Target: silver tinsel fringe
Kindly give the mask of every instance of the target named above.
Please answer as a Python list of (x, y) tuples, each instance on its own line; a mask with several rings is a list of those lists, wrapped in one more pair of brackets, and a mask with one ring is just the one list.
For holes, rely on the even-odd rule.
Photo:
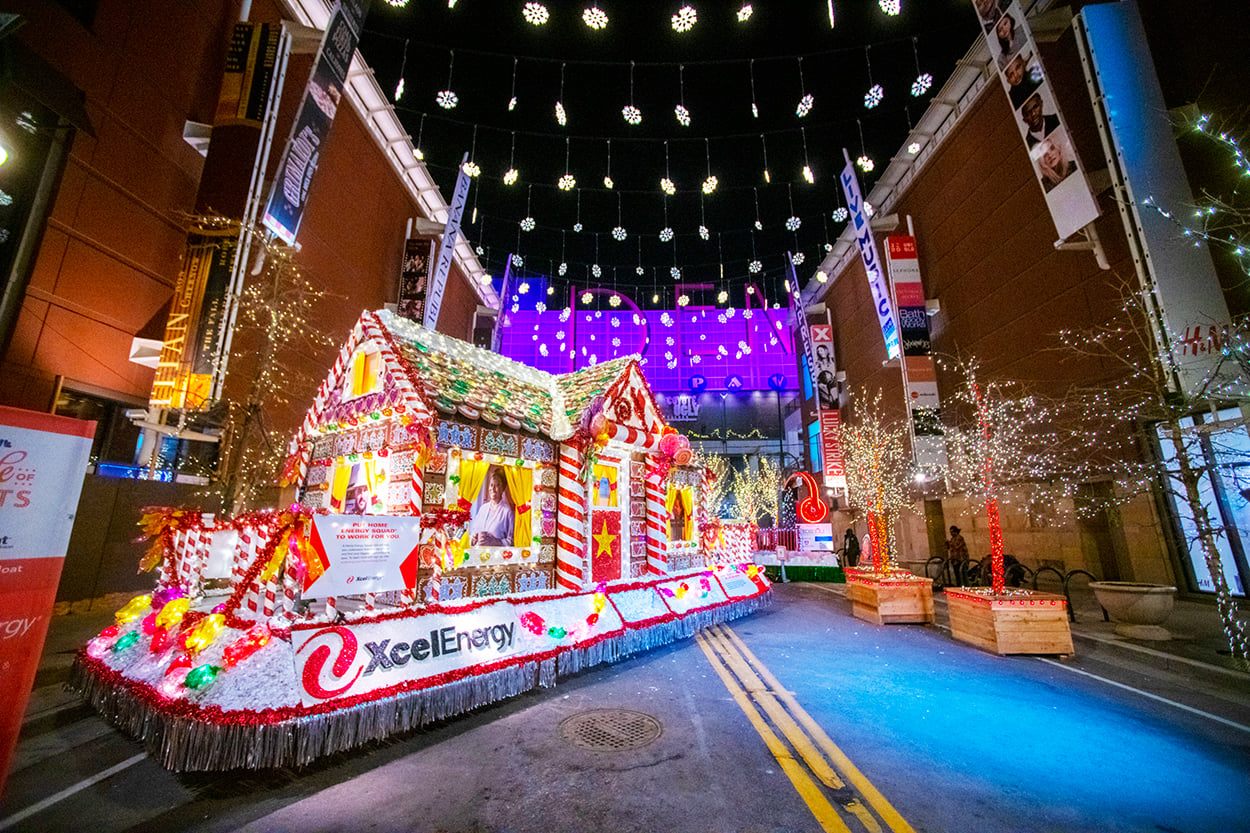
[(757, 596), (642, 629), (629, 630), (586, 647), (571, 648), (546, 661), (525, 663), (428, 689), (404, 693), (334, 711), (268, 724), (217, 723), (165, 714), (125, 688), (116, 687), (76, 660), (67, 686), (79, 692), (99, 713), (127, 734), (143, 740), (150, 754), (171, 771), (215, 771), (303, 766), (321, 757), (435, 723), (537, 688), (554, 686), (558, 678), (695, 635), (698, 630), (754, 613), (771, 603), (771, 590)]

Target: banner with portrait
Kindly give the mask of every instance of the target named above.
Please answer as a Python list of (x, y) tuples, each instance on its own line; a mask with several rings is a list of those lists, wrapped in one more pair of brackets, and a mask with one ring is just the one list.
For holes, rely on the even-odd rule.
[(474, 547), (527, 547), (533, 544), (531, 503), (533, 495), (533, 467), (493, 463), (482, 460), (462, 459), (459, 465), (457, 489), (458, 505), (470, 514), (463, 544)]
[(404, 318), (419, 323), (423, 320), (429, 279), (437, 241), (431, 237), (418, 237), (406, 239), (401, 270), (397, 303), (397, 313)]
[(987, 46), (1012, 110), (1014, 119), (1028, 150), (1034, 173), (1038, 180), (1060, 239), (1066, 239), (1097, 218), (1100, 212), (1047, 78), (1030, 26), (1018, 0), (972, 0), (985, 34)]

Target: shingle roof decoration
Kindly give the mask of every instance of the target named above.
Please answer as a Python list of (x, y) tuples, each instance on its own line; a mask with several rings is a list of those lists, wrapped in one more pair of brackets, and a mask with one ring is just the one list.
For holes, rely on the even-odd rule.
[(571, 437), (586, 413), (639, 358), (635, 355), (622, 357), (567, 374), (553, 375), (423, 327), (386, 310), (377, 312), (376, 317), (393, 339), (396, 348), (413, 369), (413, 382), (433, 409), (444, 415), (454, 414), (522, 429), (560, 441)]

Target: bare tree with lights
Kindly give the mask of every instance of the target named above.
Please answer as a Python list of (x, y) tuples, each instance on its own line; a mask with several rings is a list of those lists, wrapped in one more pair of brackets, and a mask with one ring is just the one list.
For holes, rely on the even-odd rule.
[(699, 490), (699, 508), (701, 517), (708, 521), (721, 517), (730, 484), (730, 467), (726, 456), (710, 453), (698, 452), (694, 459), (694, 466), (704, 473)]
[(741, 470), (734, 470), (729, 481), (729, 490), (735, 498), (740, 516), (746, 521), (758, 524), (762, 516), (771, 516), (775, 523), (779, 515), (780, 501), (779, 494), (782, 482), (782, 474), (779, 465), (770, 458), (760, 457), (757, 468), (747, 467)]
[(903, 421), (886, 415), (882, 402), (882, 392), (878, 389), (871, 398), (862, 394), (853, 398), (853, 416), (841, 427), (841, 441), (847, 481), (847, 502), (852, 509), (865, 517), (868, 526), (872, 567), (875, 572), (889, 572), (897, 568), (897, 522), (910, 503), (911, 459), (907, 451), (907, 427)]
[(240, 297), (232, 343), (231, 364), (233, 378), (226, 389), (240, 392), (217, 403), (225, 418), (215, 488), (224, 509), (233, 514), (260, 506), (275, 485), (286, 453), (287, 434), (276, 429), (281, 414), (295, 402), (303, 402), (321, 380), (321, 373), (308, 370), (324, 366), (323, 358), (336, 346), (337, 339), (319, 329), (314, 317), (321, 304), (332, 296), (309, 283), (294, 258), (294, 250), (267, 236), (260, 228), (252, 228), (253, 246), (261, 246), (262, 270), (252, 277)]

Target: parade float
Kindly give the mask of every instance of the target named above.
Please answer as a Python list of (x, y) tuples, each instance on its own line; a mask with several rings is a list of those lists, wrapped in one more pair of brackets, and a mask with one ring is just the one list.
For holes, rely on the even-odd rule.
[(665, 424), (635, 357), (621, 358), (562, 375), (547, 374), (381, 311), (362, 314), (294, 437), (284, 477), (297, 496), (296, 504), (223, 519), (184, 509), (149, 510), (142, 523), (152, 543), (143, 566), (157, 571), (153, 592), (133, 598), (79, 654), (72, 682), (105, 717), (138, 738), (165, 767), (180, 771), (303, 765), (319, 757), (419, 727), (554, 682), (559, 677), (691, 635), (700, 628), (751, 613), (769, 601), (770, 584), (750, 559), (749, 534), (696, 510), (708, 472), (693, 467), (689, 441)]

